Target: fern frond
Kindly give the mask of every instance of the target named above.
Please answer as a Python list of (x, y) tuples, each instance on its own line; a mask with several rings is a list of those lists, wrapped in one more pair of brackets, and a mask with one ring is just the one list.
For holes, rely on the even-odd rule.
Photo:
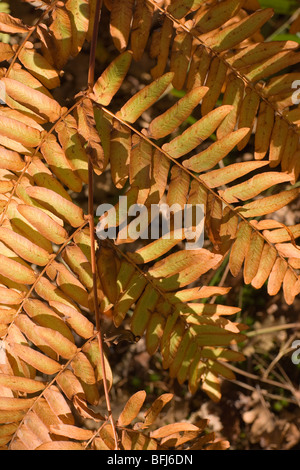
[[(151, 355), (159, 349), (162, 356), (163, 366), (170, 369), (170, 375), (177, 378), (181, 384), (187, 379), (192, 393), (197, 390), (199, 383), (203, 381), (202, 386), (212, 399), (217, 400), (221, 397), (218, 378), (219, 373), (224, 376), (233, 378), (231, 371), (217, 361), (220, 355), (221, 362), (226, 356), (226, 350), (230, 358), (230, 345), (236, 341), (240, 341), (244, 338), (238, 326), (228, 320), (222, 319), (221, 315), (231, 315), (238, 312), (238, 308), (223, 306), (188, 302), (203, 297), (205, 291), (213, 296), (218, 290), (205, 288), (188, 291), (181, 289), (194, 281), (211, 269), (217, 266), (222, 256), (214, 255), (205, 250), (178, 252), (165, 257), (156, 263), (144, 274), (138, 266), (158, 258), (171, 249), (171, 243), (162, 245), (164, 251), (160, 250), (161, 243), (158, 239), (150, 245), (133, 253), (128, 252), (113, 283), (112, 270), (110, 269), (110, 281), (105, 290), (107, 296), (111, 297), (115, 285), (119, 286), (113, 309), (113, 316), (116, 326), (120, 325), (129, 310), (133, 309), (130, 324), (131, 330), (135, 336), (139, 337), (145, 334), (147, 350)], [(232, 360), (242, 360), (242, 355), (232, 351)], [(98, 266), (100, 272), (105, 269), (104, 258)], [(217, 349), (218, 355), (213, 356)]]
[[(156, 46), (156, 52), (152, 51), (152, 57), (157, 58), (158, 64), (152, 72), (154, 78), (160, 77), (165, 71), (167, 60), (166, 50), (173, 41), (174, 52), (170, 67), (173, 72), (176, 47), (180, 52), (180, 57), (186, 57), (189, 70), (187, 81), (188, 90), (198, 86), (206, 85), (210, 89), (203, 101), (202, 108), (203, 116), (212, 110), (220, 96), (224, 104), (234, 104), (234, 109), (227, 118), (231, 121), (230, 125), (225, 121), (219, 132), (225, 136), (237, 126), (253, 128), (256, 117), (261, 120), (265, 109), (270, 115), (271, 121), (265, 126), (258, 127), (265, 130), (265, 144), (262, 144), (260, 137), (256, 139), (256, 158), (264, 158), (273, 142), (278, 136), (278, 129), (272, 135), (273, 121), (276, 116), (278, 128), (290, 127), (293, 136), (297, 137), (297, 117), (288, 113), (288, 108), (293, 106), (292, 97), (293, 91), (289, 88), (283, 102), (281, 89), (271, 97), (268, 91), (269, 81), (271, 85), (275, 78), (267, 79), (287, 68), (299, 62), (299, 53), (293, 51), (299, 47), (298, 43), (290, 41), (279, 41), (272, 43), (264, 43), (252, 39), (254, 34), (272, 15), (272, 9), (257, 11), (248, 17), (241, 7), (241, 3), (231, 0), (220, 5), (203, 7), (199, 5), (181, 4), (174, 17), (171, 12), (176, 11), (176, 3), (166, 10), (149, 0), (149, 4), (163, 15), (164, 23), (159, 34), (154, 30), (153, 39), (157, 45), (160, 40), (164, 47)], [(192, 38), (195, 45), (189, 51), (175, 45), (181, 36)], [(179, 19), (184, 12), (194, 14), (193, 19), (183, 24)], [(179, 69), (178, 76), (186, 77), (186, 65)], [(250, 131), (248, 135), (239, 146), (240, 150), (246, 145), (251, 135)], [(290, 168), (284, 165), (283, 169), (293, 174), (293, 164)], [(185, 85), (181, 84), (173, 82), (174, 87), (181, 88)], [(289, 142), (284, 140), (280, 142), (280, 149)], [(252, 115), (249, 111), (249, 99), (252, 103)], [(264, 87), (259, 84), (260, 80), (266, 81)], [(278, 165), (282, 159), (278, 159), (272, 166)], [(298, 180), (298, 170), (293, 180)], [(263, 151), (259, 150), (258, 145), (263, 145)], [(240, 45), (234, 52), (230, 49)], [(261, 102), (261, 111), (257, 108)], [(210, 23), (206, 18), (213, 18)], [(230, 17), (230, 13), (237, 16)], [(247, 108), (247, 117), (244, 115)]]
[[(0, 444), (14, 449), (115, 449), (116, 436), (112, 424), (92, 407), (99, 405), (106, 385), (109, 392), (114, 382), (108, 358), (100, 352), (99, 335), (91, 316), (99, 307), (102, 314), (111, 313), (116, 328), (126, 321), (136, 339), (144, 335), (148, 354), (160, 354), (163, 368), (181, 384), (187, 381), (192, 394), (200, 387), (216, 402), (221, 396), (221, 377), (231, 380), (235, 377), (226, 363), (245, 359), (232, 345), (244, 340), (245, 326), (227, 318), (239, 312), (237, 307), (206, 302), (212, 297), (228, 293), (229, 289), (205, 285), (205, 276), (219, 267), (228, 254), (231, 274), (236, 277), (243, 269), (244, 282), (258, 289), (267, 282), (268, 293), (275, 296), (282, 287), (286, 303), (291, 304), (300, 291), (299, 267), (298, 224), (288, 227), (266, 217), (298, 198), (300, 188), (287, 186), (295, 184), (299, 176), (299, 107), (294, 106), (292, 85), (297, 75), (284, 69), (300, 62), (298, 44), (290, 41), (264, 42), (259, 30), (272, 16), (272, 9), (259, 9), (253, 1), (249, 15), (239, 0), (212, 2), (174, 0), (170, 2), (108, 0), (104, 3), (109, 12), (112, 41), (119, 54), (111, 61), (95, 83), (77, 95), (74, 103), (68, 110), (55, 99), (55, 89), (61, 85), (62, 72), (69, 59), (77, 56), (92, 35), (96, 9), (96, 1), (79, 0), (27, 2), (42, 10), (34, 26), (28, 25), (6, 13), (0, 13), (0, 31), (23, 36), (18, 46), (0, 43), (0, 60), (10, 64), (0, 70), (1, 107), (0, 112), (0, 305), (0, 334), (4, 350), (0, 378)], [(177, 423), (148, 431), (162, 409), (171, 399), (170, 393), (159, 397), (145, 414), (143, 421), (138, 420), (147, 395), (141, 391), (130, 397), (116, 423), (116, 431), (124, 449), (227, 448), (227, 443), (212, 443), (214, 435), (203, 435), (206, 424)], [(181, 245), (187, 236), (170, 228), (170, 238), (162, 237), (131, 250), (131, 243), (137, 240), (130, 231), (138, 224), (147, 228), (151, 222), (150, 206), (165, 201), (170, 205), (200, 204), (204, 206), (207, 243), (201, 250), (183, 250)], [(101, 218), (110, 227), (120, 228), (115, 242), (93, 244), (86, 226), (90, 221), (73, 196), (91, 183), (91, 165), (97, 175), (109, 170), (114, 186), (128, 195), (126, 213), (116, 204), (116, 221), (111, 212)], [(146, 85), (117, 104), (116, 97), (124, 82), (132, 64), (148, 52), (153, 62)], [(254, 161), (226, 163), (234, 148), (241, 150), (253, 141)], [(153, 106), (167, 95), (172, 86), (183, 92), (179, 100), (172, 99), (163, 112), (152, 113)], [(136, 203), (145, 205), (144, 217), (123, 227), (129, 207)], [(93, 419), (97, 432), (77, 428), (75, 414), (81, 419)], [(91, 254), (97, 249), (97, 274)], [(197, 116), (190, 126), (186, 121), (192, 113)], [(145, 112), (148, 116), (148, 127), (142, 117)], [(281, 171), (269, 171), (281, 164)]]

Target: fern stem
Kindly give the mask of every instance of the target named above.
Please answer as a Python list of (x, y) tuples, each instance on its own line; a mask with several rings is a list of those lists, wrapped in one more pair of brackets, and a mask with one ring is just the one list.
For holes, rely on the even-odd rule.
[(105, 367), (103, 343), (101, 329), (99, 305), (97, 289), (97, 274), (96, 263), (95, 240), (94, 210), (93, 199), (93, 168), (90, 158), (88, 167), (89, 173), (88, 198), (89, 214), (89, 224), (91, 244), (91, 263), (93, 282), (93, 292), (95, 316), (98, 343), (101, 362), (101, 366), (103, 373), (103, 383), (106, 405), (114, 436), (115, 442), (115, 450), (119, 450), (118, 443), (118, 438), (115, 425), (113, 418), (108, 388), (108, 384)]
[[(118, 437), (113, 417), (109, 394), (107, 377), (106, 375), (103, 344), (100, 318), (99, 303), (97, 289), (97, 270), (96, 266), (95, 235), (94, 212), (94, 183), (93, 166), (90, 158), (89, 157), (88, 168), (88, 211), (89, 225), (91, 244), (91, 263), (93, 282), (93, 290), (94, 306), (97, 335), (102, 370), (103, 374), (103, 384), (107, 410), (110, 422), (112, 427), (115, 443), (115, 450), (119, 450), (118, 441)], [(102, 0), (97, 0), (93, 29), (93, 34), (91, 44), (89, 61), (88, 82), (88, 87), (89, 91), (92, 91), (94, 85), (95, 65), (96, 49), (98, 33), (102, 4)]]
[[(278, 400), (284, 400), (290, 403), (297, 404), (297, 403), (296, 399), (285, 397), (276, 394), (270, 393), (263, 389), (260, 389), (260, 393), (265, 397), (269, 399)], [(258, 391), (257, 390), (257, 388), (248, 384), (245, 383), (238, 380), (230, 380), (230, 382), (234, 384), (252, 392)]]
[(262, 382), (276, 387), (285, 389), (286, 390), (291, 391), (291, 386), (287, 384), (279, 382), (273, 380), (258, 376), (254, 374), (245, 371), (237, 367), (236, 367), (229, 363), (226, 363), (226, 367), (230, 369), (235, 373), (243, 376), (258, 382)]
[(297, 328), (299, 328), (300, 324), (299, 321), (298, 323), (294, 323), (278, 325), (273, 326), (269, 327), (256, 329), (249, 332), (245, 332), (245, 334), (248, 338), (258, 336), (256, 335), (268, 334), (272, 333), (276, 331), (280, 331), (288, 329)]

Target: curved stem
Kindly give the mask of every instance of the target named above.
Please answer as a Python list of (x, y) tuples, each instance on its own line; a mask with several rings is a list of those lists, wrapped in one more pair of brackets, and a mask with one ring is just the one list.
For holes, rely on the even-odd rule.
[[(101, 366), (103, 373), (103, 382), (106, 405), (113, 432), (115, 443), (115, 450), (119, 450), (118, 441), (118, 437), (112, 413), (109, 394), (107, 376), (106, 377), (104, 354), (100, 318), (99, 303), (97, 289), (97, 273), (96, 262), (95, 239), (94, 208), (94, 181), (93, 166), (90, 158), (89, 157), (88, 168), (89, 181), (88, 184), (88, 214), (91, 245), (91, 263), (93, 282), (93, 293), (94, 303), (95, 319), (98, 343), (101, 362)], [(90, 51), (88, 79), (88, 89), (91, 91), (94, 85), (95, 63), (96, 47), (97, 43), (98, 31), (101, 13), (102, 4), (102, 0), (97, 0), (94, 22), (93, 33)]]
[(272, 333), (276, 331), (280, 331), (288, 329), (296, 328), (300, 328), (300, 324), (299, 322), (295, 322), (295, 323), (276, 325), (269, 327), (256, 329), (249, 332), (244, 333), (248, 338), (258, 336), (256, 335), (268, 334)]

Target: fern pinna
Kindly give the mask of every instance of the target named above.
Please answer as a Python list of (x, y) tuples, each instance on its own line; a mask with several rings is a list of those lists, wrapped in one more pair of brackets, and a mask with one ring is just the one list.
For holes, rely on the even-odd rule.
[[(144, 336), (149, 355), (158, 354), (169, 375), (195, 393), (200, 386), (214, 401), (221, 399), (220, 380), (235, 378), (228, 363), (244, 360), (236, 345), (245, 339), (246, 326), (234, 320), (238, 307), (214, 303), (215, 296), (226, 295), (231, 288), (205, 285), (205, 279), (226, 260), (234, 277), (243, 269), (243, 281), (259, 290), (266, 282), (269, 295), (275, 295), (282, 287), (286, 302), (291, 305), (300, 291), (298, 238), (300, 225), (287, 226), (268, 216), (298, 198), (300, 107), (294, 104), (292, 84), (298, 76), (289, 69), (300, 61), (297, 42), (289, 41), (265, 42), (259, 30), (273, 15), (272, 9), (260, 9), (256, 1), (230, 0), (135, 0), (25, 0), (37, 15), (31, 26), (7, 13), (0, 13), (0, 30), (14, 40), (0, 43), (1, 74), (0, 143), (1, 166), (0, 289), (1, 374), (0, 379), (0, 441), (3, 449), (178, 449), (227, 448), (227, 441), (214, 441), (214, 434), (202, 434), (207, 423), (176, 423), (155, 429), (154, 422), (165, 405), (172, 399), (172, 394), (162, 394), (140, 418), (146, 395), (142, 390), (131, 397), (119, 417), (115, 417), (108, 395), (114, 381), (108, 354), (103, 353), (101, 316), (110, 312), (116, 329), (125, 324), (137, 338)], [(137, 246), (132, 237), (101, 241), (95, 235), (93, 195), (93, 177), (109, 171), (115, 188), (131, 203), (143, 204), (148, 210), (143, 214), (146, 225), (150, 224), (149, 207), (165, 200), (169, 205), (202, 204), (205, 209), (205, 249), (185, 250), (181, 239), (163, 237)], [(91, 48), (86, 89), (77, 94), (72, 105), (67, 108), (54, 98), (65, 68), (86, 46)], [(100, 17), (107, 22), (115, 57), (94, 81), (96, 49)], [(134, 95), (123, 88), (130, 68), (146, 56), (151, 64), (147, 81)], [(232, 162), (233, 149), (242, 149), (252, 144), (254, 160)], [(125, 219), (117, 203), (115, 220), (106, 217), (106, 227), (121, 226)], [(88, 186), (88, 212), (84, 213), (76, 198)], [(96, 431), (78, 426), (78, 418), (93, 420)], [(162, 113), (153, 105), (166, 98), (170, 99)], [(107, 417), (96, 410), (105, 395)], [(173, 88), (182, 92), (176, 100), (167, 93)]]

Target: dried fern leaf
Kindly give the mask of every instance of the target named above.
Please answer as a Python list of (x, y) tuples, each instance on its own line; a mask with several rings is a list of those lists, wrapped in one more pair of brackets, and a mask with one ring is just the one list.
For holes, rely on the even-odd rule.
[(218, 265), (221, 258), (219, 255), (215, 255), (202, 248), (201, 250), (190, 250), (186, 253), (181, 251), (170, 255), (166, 258), (158, 262), (148, 271), (154, 278), (158, 278), (155, 282), (155, 284), (164, 290), (168, 291), (184, 287), (200, 277), (204, 273)]
[(49, 32), (50, 31), (54, 40), (54, 46), (56, 54), (55, 57), (55, 64), (57, 69), (61, 70), (68, 60), (72, 53), (72, 25), (70, 17), (66, 9), (62, 8), (58, 8), (53, 11), (52, 16), (52, 22), (49, 28)]
[(56, 88), (60, 86), (60, 80), (58, 72), (52, 67), (44, 57), (33, 49), (28, 48), (24, 48), (19, 54), (19, 58), (24, 67), (48, 89)]
[[(38, 201), (45, 207), (49, 206), (49, 200), (55, 205), (55, 212), (58, 216), (63, 218), (67, 222), (74, 227), (79, 227), (84, 221), (83, 213), (82, 209), (77, 206), (73, 203), (67, 200), (63, 197), (51, 190), (46, 188), (35, 186), (37, 187), (27, 187), (27, 194), (31, 197)], [(53, 208), (50, 203), (50, 205), (53, 211)]]
[(239, 114), (242, 101), (244, 94), (244, 84), (239, 78), (235, 78), (233, 74), (228, 77), (228, 81), (226, 87), (223, 99), (223, 105), (231, 105), (234, 107), (231, 111), (226, 117), (222, 123), (219, 127), (217, 131), (217, 138), (220, 139), (230, 134), (235, 129)]
[(288, 268), (287, 265), (286, 261), (281, 258), (277, 258), (274, 264), (269, 277), (268, 282), (268, 294), (271, 295), (276, 295), (279, 291), (281, 287), (285, 274)]
[(41, 152), (47, 163), (52, 171), (60, 181), (73, 191), (80, 192), (82, 188), (82, 181), (79, 177), (75, 172), (70, 160), (64, 151), (58, 143), (55, 137), (51, 134), (44, 140), (41, 146)]
[(167, 10), (174, 18), (179, 19), (180, 19), (187, 15), (187, 14), (196, 10), (204, 3), (203, 0), (194, 0), (186, 2), (185, 2), (181, 0), (175, 0), (168, 6)]
[(261, 103), (257, 120), (257, 129), (255, 135), (255, 159), (260, 160), (264, 158), (268, 150), (273, 128), (274, 122), (274, 110), (264, 102)]
[(122, 426), (126, 426), (130, 424), (137, 416), (139, 414), (140, 410), (142, 407), (146, 397), (146, 392), (144, 391), (139, 391), (132, 395), (125, 405), (125, 406), (118, 418), (118, 425)]
[[(126, 278), (126, 282), (128, 279), (128, 284), (122, 285), (122, 289), (120, 293), (117, 301), (114, 306), (113, 311), (113, 316), (114, 322), (116, 326), (120, 326), (126, 315), (131, 306), (135, 303), (142, 293), (146, 285), (146, 280), (143, 276), (139, 276), (137, 273), (133, 273)], [(121, 268), (119, 274), (117, 278), (117, 282), (121, 284)], [(125, 276), (128, 272), (128, 263), (125, 267)]]
[(112, 178), (114, 183), (117, 188), (123, 188), (129, 176), (129, 166), (131, 146), (131, 140), (132, 138), (130, 130), (124, 126), (116, 122), (111, 133), (110, 148), (110, 158), (111, 170)]
[[(3, 137), (17, 142), (27, 147), (36, 147), (40, 144), (41, 140), (41, 134), (38, 130), (27, 125), (20, 121), (5, 116), (1, 116), (1, 120), (0, 133)], [(7, 141), (3, 140), (1, 143), (8, 147)], [(13, 150), (17, 149), (17, 151), (22, 149), (18, 149), (18, 147), (13, 146)]]
[(140, 298), (134, 310), (133, 315), (131, 319), (131, 330), (135, 336), (142, 336), (153, 313), (157, 302), (158, 301), (159, 295), (157, 291), (154, 291), (151, 285), (148, 285), (145, 290), (145, 291)]
[(24, 168), (25, 164), (20, 155), (16, 152), (11, 151), (3, 147), (0, 147), (0, 153), (1, 157), (0, 168), (15, 171), (20, 171)]
[(0, 16), (0, 31), (4, 33), (17, 34), (17, 33), (24, 34), (22, 33), (27, 33), (29, 29), (19, 18), (15, 18), (8, 14), (1, 11)]
[(191, 59), (186, 83), (186, 88), (188, 92), (193, 88), (204, 85), (211, 61), (211, 57), (205, 47), (201, 46), (197, 46), (197, 47), (192, 55)]
[(132, 21), (131, 34), (130, 41), (131, 39), (131, 47), (133, 54), (134, 61), (138, 61), (142, 58), (148, 39), (152, 22), (152, 17), (154, 9), (154, 6), (151, 4), (142, 0), (138, 0), (136, 3)]
[(157, 51), (153, 54), (153, 58), (157, 57), (157, 64), (151, 70), (151, 74), (154, 79), (161, 77), (164, 73), (167, 65), (169, 54), (169, 50), (173, 33), (173, 24), (171, 20), (166, 16), (163, 21), (162, 27), (157, 36), (154, 36), (156, 45), (155, 49)]
[(183, 209), (186, 203), (189, 190), (190, 183), (190, 179), (189, 175), (185, 173), (182, 169), (174, 165), (171, 171), (171, 176), (168, 190), (167, 195), (166, 202), (170, 208), (175, 204)]
[(30, 263), (39, 265), (40, 266), (44, 266), (48, 263), (49, 259), (49, 253), (45, 250), (37, 245), (36, 245), (30, 241), (25, 237), (16, 233), (9, 229), (4, 227), (0, 227), (0, 240), (4, 242), (8, 246), (12, 249), (21, 257)]
[(20, 263), (1, 254), (0, 253), (1, 266), (0, 270), (0, 274), (17, 283), (18, 284), (29, 284), (29, 285), (34, 283), (36, 279), (36, 275), (32, 269), (21, 264)]
[(137, 187), (139, 191), (138, 190), (137, 204), (144, 204), (148, 196), (150, 190), (151, 180), (152, 154), (153, 150), (151, 145), (146, 141), (135, 135), (132, 135), (132, 146), (130, 155), (129, 174), (129, 180), (132, 187)]
[(173, 394), (169, 393), (165, 393), (158, 397), (151, 405), (145, 413), (145, 421), (144, 421), (146, 425), (150, 425), (154, 423), (159, 414), (165, 405), (170, 402), (170, 401), (173, 397)]
[(244, 270), (244, 279), (246, 284), (250, 284), (257, 273), (263, 251), (264, 245), (264, 241), (258, 232), (254, 232), (251, 237), (249, 246), (245, 257)]
[(243, 4), (243, 0), (225, 0), (222, 4), (218, 5), (218, 4), (205, 9), (200, 9), (195, 16), (195, 29), (203, 34), (216, 29), (224, 24), (238, 13)]
[[(226, 77), (227, 73), (227, 69), (226, 64), (217, 57), (214, 57), (211, 62), (207, 75), (206, 81), (204, 83), (209, 89), (204, 98), (201, 107), (201, 111), (203, 116), (204, 116), (213, 110), (221, 93)], [(199, 67), (202, 65), (200, 61)]]
[(201, 40), (205, 42), (206, 45), (218, 52), (222, 52), (232, 48), (251, 36), (257, 31), (273, 16), (273, 11), (270, 7), (256, 12), (251, 15), (232, 25), (226, 26), (219, 32), (212, 34), (208, 32), (208, 37), (204, 35), (201, 36)]
[(7, 95), (11, 97), (28, 108), (33, 110), (39, 114), (46, 119), (52, 122), (56, 121), (61, 115), (61, 108), (59, 104), (52, 98), (47, 95), (20, 82), (9, 78), (2, 78), (0, 82), (4, 84)]
[(264, 78), (269, 77), (277, 73), (284, 68), (298, 63), (300, 58), (300, 54), (292, 51), (283, 51), (285, 52), (280, 52), (273, 57), (265, 61), (261, 64), (257, 64), (253, 66), (249, 66), (248, 70), (246, 69), (243, 71), (248, 79), (254, 82), (256, 82)]
[(89, 27), (89, 5), (87, 0), (66, 0), (65, 7), (68, 13), (71, 22), (72, 38), (72, 46), (71, 55), (74, 57), (79, 53), (83, 45), (86, 38)]
[(229, 267), (231, 272), (233, 276), (237, 276), (240, 271), (246, 255), (250, 241), (251, 233), (252, 231), (250, 226), (246, 222), (242, 221), (239, 226), (236, 239), (231, 250), (229, 261)]
[(57, 127), (57, 131), (60, 143), (65, 153), (67, 158), (70, 162), (76, 173), (84, 183), (88, 184), (88, 156), (82, 143), (80, 137), (78, 133), (77, 125), (74, 117), (69, 115), (65, 120), (61, 121)]
[(192, 47), (192, 36), (184, 31), (177, 29), (175, 38), (174, 38), (171, 52), (170, 63), (170, 71), (174, 73), (172, 83), (175, 89), (181, 90), (184, 84), (188, 68)]
[(41, 353), (27, 346), (20, 344), (15, 343), (11, 344), (9, 342), (8, 346), (8, 350), (12, 353), (16, 354), (20, 358), (33, 367), (43, 373), (47, 375), (51, 375), (57, 373), (61, 369), (61, 365), (56, 361)]
[(113, 0), (112, 3), (110, 23), (110, 33), (113, 39), (114, 44), (117, 49), (121, 52), (126, 48), (128, 43), (130, 32), (130, 27), (132, 19), (134, 1), (132, 0), (127, 1), (123, 0), (119, 1)]
[(0, 54), (1, 62), (3, 61), (10, 60), (14, 55), (14, 51), (13, 47), (9, 44), (4, 43), (0, 42)]
[(168, 176), (170, 165), (170, 161), (163, 153), (156, 149), (155, 148), (153, 155), (152, 161), (151, 174), (150, 189), (148, 198), (145, 204), (148, 206), (152, 204), (158, 204), (161, 200), (166, 189)]
[(5, 387), (13, 390), (25, 393), (36, 393), (41, 391), (45, 388), (45, 384), (41, 381), (37, 381), (29, 378), (11, 375), (5, 374), (0, 374), (0, 384)]

